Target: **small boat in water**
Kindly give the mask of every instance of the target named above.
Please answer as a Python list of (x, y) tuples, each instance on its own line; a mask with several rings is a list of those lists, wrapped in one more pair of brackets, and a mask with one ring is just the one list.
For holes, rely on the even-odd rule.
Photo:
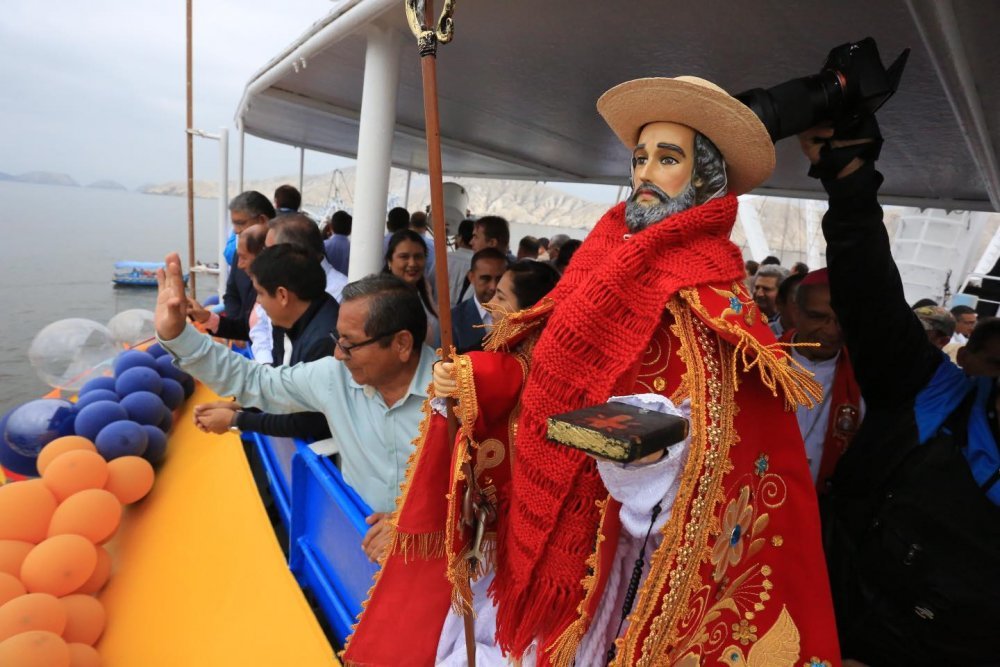
[[(164, 262), (119, 261), (115, 263), (112, 279), (114, 285), (144, 287), (156, 287), (157, 283), (156, 278), (157, 270), (164, 267)], [(186, 285), (189, 274), (185, 273), (183, 278)]]

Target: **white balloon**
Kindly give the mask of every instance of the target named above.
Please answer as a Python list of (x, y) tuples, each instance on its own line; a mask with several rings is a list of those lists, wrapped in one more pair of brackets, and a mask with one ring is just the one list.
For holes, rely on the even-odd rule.
[(152, 311), (144, 309), (130, 309), (118, 313), (109, 320), (108, 327), (115, 341), (122, 346), (132, 347), (139, 343), (155, 337), (154, 315)]
[(68, 318), (48, 325), (34, 337), (28, 351), (29, 361), (43, 382), (55, 388), (72, 391), (77, 390), (89, 379), (102, 372), (111, 362), (119, 350), (109, 329), (96, 321), (80, 318)]

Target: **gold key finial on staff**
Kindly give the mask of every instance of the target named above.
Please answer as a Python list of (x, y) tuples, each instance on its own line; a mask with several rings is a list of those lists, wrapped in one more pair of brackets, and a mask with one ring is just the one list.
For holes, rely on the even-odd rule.
[(426, 19), (426, 0), (405, 0), (405, 8), (408, 22), (411, 30), (417, 38), (420, 55), (435, 55), (438, 42), (446, 44), (452, 40), (454, 33), (454, 24), (453, 17), (455, 0), (444, 0), (444, 6), (434, 28), (428, 27)]

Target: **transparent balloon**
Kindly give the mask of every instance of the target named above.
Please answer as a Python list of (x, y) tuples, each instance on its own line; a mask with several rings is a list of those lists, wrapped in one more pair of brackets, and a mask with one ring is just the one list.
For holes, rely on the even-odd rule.
[(108, 327), (116, 343), (125, 347), (132, 347), (139, 343), (155, 337), (154, 315), (152, 311), (144, 309), (131, 309), (120, 312), (109, 320)]
[(119, 350), (109, 329), (96, 321), (80, 318), (69, 318), (52, 323), (37, 334), (29, 347), (28, 355), (31, 364), (43, 382), (55, 388), (75, 392), (88, 380), (109, 370), (115, 356)]

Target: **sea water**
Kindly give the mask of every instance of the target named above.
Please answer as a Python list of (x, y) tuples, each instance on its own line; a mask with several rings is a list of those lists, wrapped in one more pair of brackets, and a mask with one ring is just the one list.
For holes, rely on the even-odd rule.
[[(28, 362), (27, 351), (35, 334), (53, 321), (72, 317), (87, 318), (106, 324), (115, 313), (134, 308), (154, 309), (156, 289), (116, 287), (110, 282), (115, 261), (161, 261), (168, 252), (179, 251), (183, 260), (187, 255), (187, 209), (184, 197), (153, 195), (124, 191), (0, 182), (0, 415), (22, 403), (49, 392)], [(196, 258), (211, 263), (217, 259), (218, 201), (198, 198), (195, 202)], [(586, 230), (511, 224), (511, 248), (526, 234), (549, 237), (561, 232), (582, 239)], [(197, 296), (202, 299), (217, 291), (214, 277), (199, 275)]]

